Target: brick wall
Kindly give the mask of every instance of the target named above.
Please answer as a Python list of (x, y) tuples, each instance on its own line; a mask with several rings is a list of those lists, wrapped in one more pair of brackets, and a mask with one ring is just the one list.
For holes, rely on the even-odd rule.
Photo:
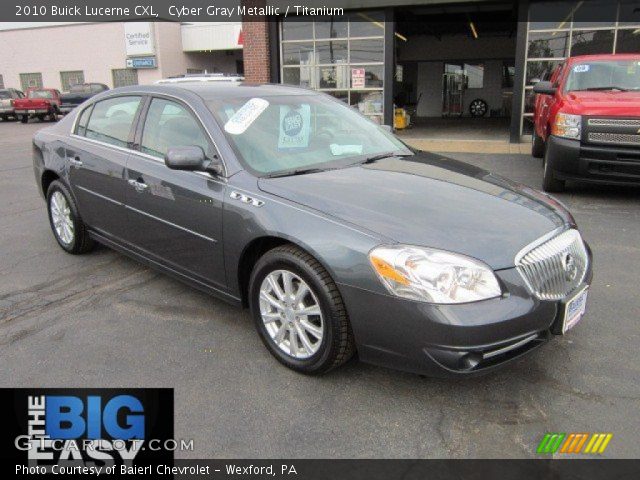
[[(270, 65), (269, 24), (266, 17), (259, 17), (253, 16), (243, 18), (243, 44), (244, 76), (247, 81), (260, 83), (265, 82), (270, 82)], [(266, 0), (241, 0), (241, 3), (247, 7), (264, 7), (266, 4)]]

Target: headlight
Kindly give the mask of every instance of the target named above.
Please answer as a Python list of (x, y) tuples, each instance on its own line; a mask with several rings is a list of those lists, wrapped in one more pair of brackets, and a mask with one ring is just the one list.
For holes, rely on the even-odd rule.
[(392, 294), (408, 299), (441, 304), (451, 304), (471, 302), (498, 297), (503, 293), (491, 268), (479, 261), (466, 256), (429, 248), (399, 245), (377, 247), (370, 252), (369, 257), (372, 266), (383, 283)]
[(552, 126), (551, 133), (554, 135), (566, 138), (575, 139), (579, 140), (581, 137), (581, 116), (577, 115), (562, 113), (558, 113)]

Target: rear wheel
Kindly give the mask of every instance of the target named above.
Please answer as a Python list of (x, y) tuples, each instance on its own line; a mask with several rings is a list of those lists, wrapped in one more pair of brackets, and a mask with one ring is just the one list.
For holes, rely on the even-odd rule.
[(49, 113), (49, 117), (50, 121), (55, 122), (59, 121), (58, 120), (58, 113), (56, 109), (54, 109)]
[(545, 143), (543, 139), (539, 136), (538, 136), (534, 126), (532, 137), (532, 156), (536, 158), (544, 158)]
[(251, 275), (249, 292), (251, 311), (258, 332), (265, 346), (276, 359), (289, 368), (307, 374), (321, 374), (341, 365), (350, 359), (355, 351), (355, 345), (344, 302), (334, 282), (328, 273), (315, 258), (294, 246), (288, 245), (273, 249), (258, 260)]
[(547, 192), (562, 192), (565, 188), (565, 181), (563, 180), (556, 179), (554, 175), (554, 167), (553, 163), (549, 157), (547, 149), (544, 155), (543, 166), (544, 164), (543, 183), (543, 190)]
[(25, 123), (25, 125), (28, 121), (28, 117), (27, 115), (23, 115), (20, 119), (21, 123)]
[(65, 185), (56, 179), (50, 185), (47, 191), (47, 202), (50, 225), (55, 238), (60, 246), (67, 252), (73, 254), (79, 254), (87, 252), (92, 248), (94, 244), (87, 231), (86, 226), (79, 215), (77, 207)]

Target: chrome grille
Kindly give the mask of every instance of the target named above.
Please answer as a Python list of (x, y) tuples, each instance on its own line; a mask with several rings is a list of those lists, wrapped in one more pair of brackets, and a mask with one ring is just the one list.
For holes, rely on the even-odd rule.
[(595, 143), (623, 144), (628, 145), (640, 145), (640, 135), (629, 134), (615, 133), (589, 133), (588, 136), (589, 141)]
[(535, 296), (540, 299), (547, 300), (558, 300), (564, 298), (582, 284), (586, 275), (588, 264), (588, 255), (583, 241), (579, 232), (573, 228), (559, 234), (547, 240), (543, 239), (536, 245), (532, 247), (527, 247), (516, 256), (516, 267)]
[(593, 118), (588, 120), (588, 125), (593, 126), (609, 126), (632, 127), (640, 127), (640, 119), (620, 119), (598, 118)]

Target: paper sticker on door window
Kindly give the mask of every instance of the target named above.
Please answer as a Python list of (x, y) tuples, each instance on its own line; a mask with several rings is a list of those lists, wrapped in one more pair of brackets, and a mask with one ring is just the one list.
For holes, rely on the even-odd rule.
[(590, 69), (590, 65), (586, 64), (581, 64), (583, 65), (576, 65), (573, 70), (575, 73), (579, 73), (588, 72)]
[(280, 123), (278, 145), (278, 149), (299, 148), (304, 148), (308, 147), (310, 130), (310, 107), (307, 103), (294, 108), (287, 106), (280, 106)]
[(252, 98), (233, 114), (233, 116), (225, 123), (224, 128), (229, 134), (238, 135), (244, 133), (247, 129), (260, 115), (270, 104), (267, 100), (259, 98)]

